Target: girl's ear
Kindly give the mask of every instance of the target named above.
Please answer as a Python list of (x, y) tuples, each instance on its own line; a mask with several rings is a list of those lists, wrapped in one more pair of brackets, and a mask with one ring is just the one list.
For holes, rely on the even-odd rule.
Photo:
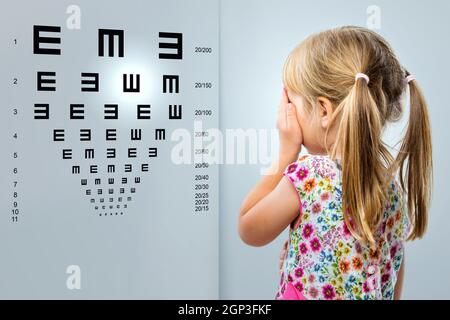
[(319, 116), (322, 128), (325, 129), (327, 128), (330, 122), (332, 116), (333, 110), (333, 105), (330, 100), (324, 97), (318, 97), (317, 99), (317, 103), (319, 110)]

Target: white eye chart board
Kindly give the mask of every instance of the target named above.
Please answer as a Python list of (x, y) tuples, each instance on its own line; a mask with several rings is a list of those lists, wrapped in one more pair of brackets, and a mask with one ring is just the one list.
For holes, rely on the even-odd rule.
[[(218, 298), (218, 167), (201, 160), (210, 150), (194, 145), (194, 137), (207, 137), (206, 129), (218, 127), (218, 9), (218, 1), (205, 0), (99, 1), (20, 1), (6, 3), (1, 10), (1, 76), (0, 89), (2, 100), (0, 123), (1, 136), (0, 231), (0, 298), (60, 298), (64, 299), (115, 298), (195, 299)], [(193, 147), (180, 164), (174, 150), (187, 135), (191, 140), (186, 145)], [(193, 123), (201, 123), (200, 131)]]

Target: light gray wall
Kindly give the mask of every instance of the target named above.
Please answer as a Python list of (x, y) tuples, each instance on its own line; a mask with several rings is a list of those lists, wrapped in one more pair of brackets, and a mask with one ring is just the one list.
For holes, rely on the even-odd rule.
[[(368, 16), (365, 12), (370, 5), (377, 5), (381, 10), (381, 28), (379, 32), (388, 39), (398, 54), (402, 63), (414, 73), (423, 89), (429, 102), (433, 133), (435, 188), (430, 216), (429, 231), (423, 240), (411, 243), (407, 247), (404, 298), (417, 299), (450, 298), (450, 252), (448, 248), (450, 220), (447, 191), (450, 172), (447, 165), (450, 161), (448, 122), (450, 114), (448, 106), (448, 77), (450, 70), (448, 61), (450, 54), (449, 22), (450, 2), (445, 0), (435, 1), (384, 1), (339, 1), (323, 0), (317, 1), (281, 0), (221, 0), (220, 44), (221, 48), (220, 73), (221, 88), (220, 93), (221, 108), (220, 118), (221, 128), (273, 128), (281, 87), (281, 69), (285, 58), (292, 48), (309, 34), (332, 27), (351, 24), (365, 26)], [(277, 268), (278, 254), (286, 233), (264, 248), (251, 248), (242, 243), (237, 233), (236, 224), (240, 204), (244, 196), (260, 177), (258, 165), (223, 165), (220, 174), (220, 297), (228, 299), (241, 298), (270, 299), (274, 297), (278, 279)], [(386, 138), (389, 142), (397, 141), (404, 121), (388, 130)]]
[[(171, 150), (178, 142), (171, 139), (172, 132), (181, 127), (192, 133), (194, 120), (203, 120), (203, 129), (218, 127), (218, 1), (204, 0), (141, 0), (123, 1), (55, 0), (2, 2), (0, 40), (0, 94), (2, 101), (0, 124), (1, 169), (0, 182), (0, 298), (20, 298), (97, 299), (116, 298), (193, 299), (218, 297), (218, 166), (212, 166), (207, 169), (194, 169), (193, 164), (174, 165), (171, 159)], [(41, 34), (41, 36), (61, 37), (61, 56), (33, 55), (33, 25), (61, 26), (61, 34)], [(124, 57), (98, 57), (98, 32), (99, 28), (124, 30)], [(107, 210), (112, 215), (104, 216), (104, 210), (96, 210), (89, 198), (94, 198), (98, 206), (97, 188), (114, 190), (114, 207), (126, 202), (131, 193), (130, 186), (137, 189), (121, 216)], [(183, 32), (183, 60), (160, 60), (158, 54), (175, 52), (159, 49), (159, 42), (174, 42), (174, 39), (159, 39), (159, 32)], [(209, 211), (195, 212), (194, 174), (209, 174)], [(39, 71), (56, 71), (56, 91), (36, 92), (36, 72)], [(80, 92), (81, 72), (99, 72), (100, 92)], [(121, 80), (124, 73), (141, 74), (141, 91), (137, 93), (123, 93)], [(162, 74), (180, 75), (180, 93), (162, 94)], [(81, 10), (81, 29), (68, 29), (66, 9), (74, 2)], [(33, 120), (33, 103), (50, 103), (50, 120)], [(67, 267), (73, 265), (80, 267), (80, 289), (73, 289), (67, 285)], [(85, 103), (85, 120), (68, 120), (70, 103)], [(119, 120), (103, 119), (103, 104), (119, 104)], [(151, 120), (136, 120), (136, 104), (151, 104)], [(168, 120), (168, 104), (183, 104), (183, 119)], [(52, 133), (55, 128), (64, 128), (67, 134), (65, 142), (53, 142)], [(92, 129), (92, 142), (79, 142), (79, 131), (82, 127)], [(194, 108), (212, 109), (212, 116), (200, 119), (194, 115)], [(105, 141), (105, 128), (117, 128), (117, 141)], [(130, 141), (130, 129), (142, 129), (142, 141)], [(155, 128), (166, 128), (166, 141), (155, 141)], [(20, 211), (18, 223), (10, 221), (15, 198)], [(83, 148), (95, 148), (96, 159), (83, 159)], [(117, 147), (117, 159), (106, 159), (106, 148)], [(73, 149), (73, 160), (62, 160), (62, 148)], [(212, 89), (194, 89), (194, 82), (212, 82)], [(196, 46), (212, 47), (211, 54), (198, 54), (193, 51)], [(158, 158), (148, 158), (148, 147), (158, 147)], [(138, 157), (127, 158), (127, 148), (137, 147)], [(80, 164), (82, 174), (71, 175), (71, 165)], [(99, 174), (88, 174), (90, 164), (99, 165)], [(105, 164), (116, 164), (115, 174), (106, 173)], [(150, 164), (148, 172), (136, 171), (142, 162)], [(124, 163), (133, 164), (134, 172), (124, 173)], [(118, 198), (119, 187), (125, 187), (126, 191), (120, 204)], [(89, 179), (88, 187), (80, 187), (80, 179)], [(102, 178), (102, 185), (94, 185), (93, 178)], [(121, 185), (121, 177), (129, 178), (128, 185)], [(109, 185), (105, 179), (115, 177), (115, 184)], [(92, 188), (92, 196), (85, 196), (85, 189)], [(138, 176), (142, 181), (135, 186), (133, 179)], [(18, 116), (13, 116), (13, 108), (18, 108)], [(13, 132), (18, 132), (18, 140), (12, 138)], [(18, 84), (13, 87), (13, 78), (18, 78)], [(13, 167), (18, 167), (18, 175), (13, 174)], [(13, 152), (18, 152), (18, 159), (13, 158)], [(13, 198), (13, 191), (18, 191), (18, 197)], [(14, 180), (19, 181), (15, 189)]]

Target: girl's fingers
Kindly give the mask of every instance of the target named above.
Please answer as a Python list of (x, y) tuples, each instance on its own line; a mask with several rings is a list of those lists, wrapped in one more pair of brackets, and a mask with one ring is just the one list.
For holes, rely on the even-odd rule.
[(295, 128), (298, 126), (298, 122), (297, 120), (295, 107), (290, 103), (289, 103), (287, 107), (286, 116), (286, 127), (289, 129)]
[(286, 88), (283, 88), (282, 92), (281, 103), (282, 104), (283, 104), (287, 105), (289, 102), (289, 100)]
[(286, 116), (287, 118), (286, 111), (286, 105), (284, 104), (280, 104), (278, 115), (278, 127), (279, 129), (283, 129), (286, 128)]
[[(282, 92), (281, 99), (278, 111), (278, 115), (277, 126), (280, 129), (286, 129), (290, 127), (290, 123), (295, 119), (289, 119), (296, 116), (295, 112), (295, 108), (289, 101), (286, 88), (283, 88)], [(292, 106), (291, 110), (288, 106)]]
[(280, 100), (279, 109), (282, 109), (283, 106), (287, 105), (288, 101), (288, 98), (286, 97), (286, 93), (284, 88), (283, 88)]
[(283, 88), (281, 92), (279, 106), (280, 104), (280, 108), (284, 103), (284, 99), (285, 89)]

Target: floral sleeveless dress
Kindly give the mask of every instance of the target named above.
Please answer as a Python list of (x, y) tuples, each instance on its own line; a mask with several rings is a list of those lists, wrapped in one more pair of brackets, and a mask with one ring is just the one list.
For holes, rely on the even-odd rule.
[(323, 299), (327, 300), (344, 299), (393, 299), (397, 275), (400, 268), (404, 252), (404, 244), (411, 226), (404, 207), (403, 194), (397, 181), (393, 180), (387, 189), (389, 202), (385, 207), (383, 222), (376, 234), (377, 250), (372, 250), (353, 237), (345, 224), (342, 209), (341, 164), (327, 156), (305, 155), (287, 167), (284, 173), (298, 193), (300, 210), (299, 216), (290, 226), (288, 250), (284, 261), (281, 277), (275, 299)]

